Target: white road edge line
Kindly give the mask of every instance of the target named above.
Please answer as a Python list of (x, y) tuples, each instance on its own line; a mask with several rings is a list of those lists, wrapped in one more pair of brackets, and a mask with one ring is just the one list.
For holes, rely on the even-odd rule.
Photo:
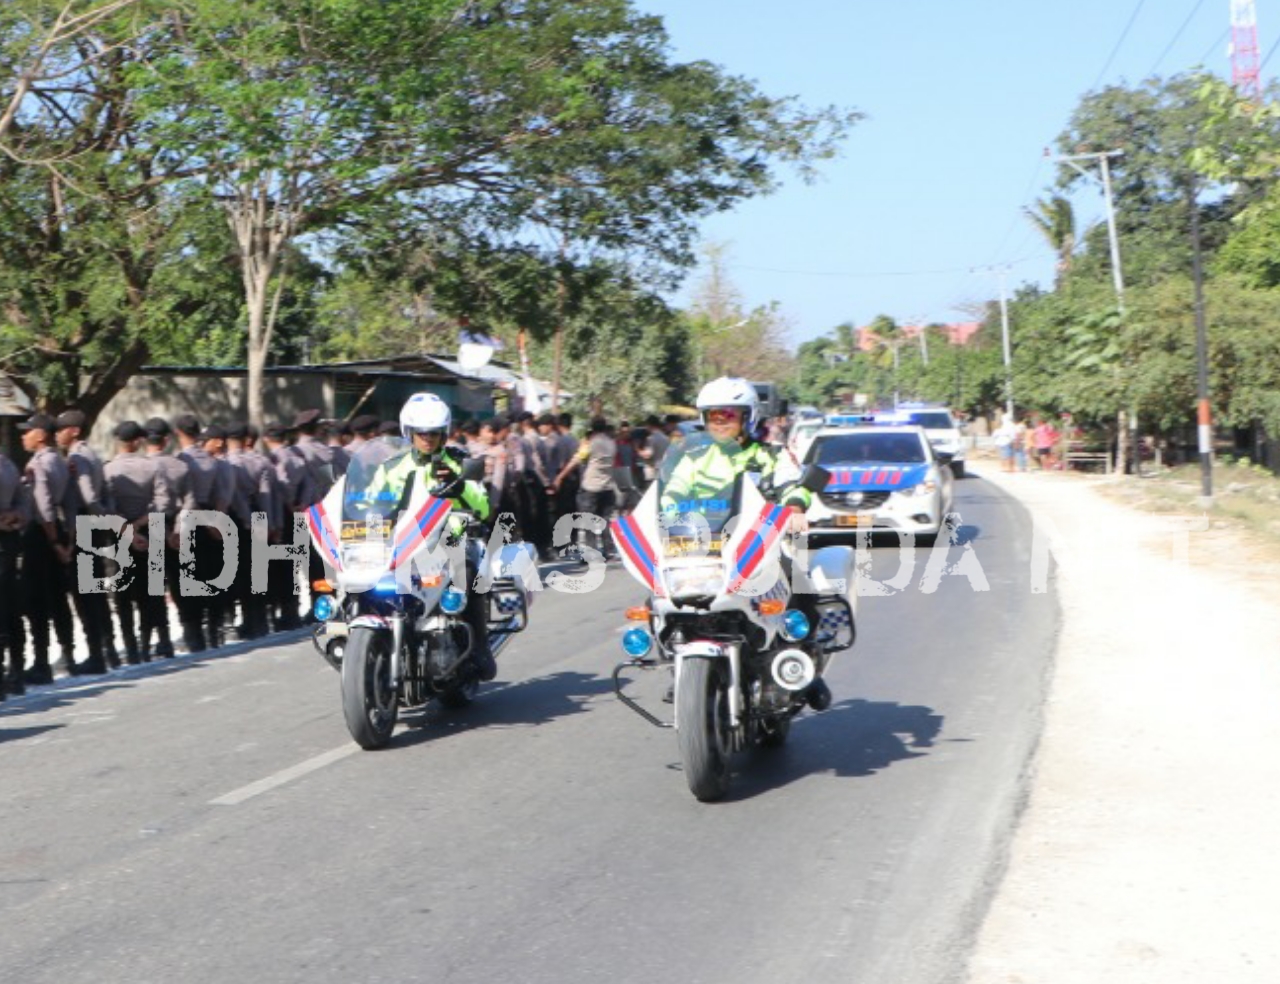
[(221, 806), (234, 806), (336, 762), (360, 751), (360, 747), (353, 742), (328, 751), (262, 779), (242, 787), (210, 801), (210, 805)]

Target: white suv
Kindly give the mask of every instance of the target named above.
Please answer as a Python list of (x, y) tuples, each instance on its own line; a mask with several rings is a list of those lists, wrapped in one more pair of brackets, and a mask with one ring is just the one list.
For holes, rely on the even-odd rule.
[(947, 407), (915, 405), (900, 405), (896, 411), (878, 413), (874, 416), (877, 422), (919, 426), (923, 429), (936, 456), (944, 463), (949, 463), (953, 477), (958, 479), (964, 477), (966, 443), (958, 422)]

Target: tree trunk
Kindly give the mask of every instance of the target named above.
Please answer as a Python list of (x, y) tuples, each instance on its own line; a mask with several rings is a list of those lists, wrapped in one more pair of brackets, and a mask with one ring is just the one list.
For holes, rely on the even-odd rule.
[(1117, 433), (1115, 473), (1122, 477), (1126, 472), (1126, 467), (1128, 459), (1128, 432), (1127, 415), (1124, 410), (1119, 410), (1117, 417)]
[(264, 411), (263, 398), (265, 382), (265, 370), (268, 346), (266, 315), (266, 279), (262, 277), (253, 277), (246, 275), (245, 281), (248, 318), (247, 369), (246, 389), (248, 420), (254, 426), (260, 428), (264, 425)]

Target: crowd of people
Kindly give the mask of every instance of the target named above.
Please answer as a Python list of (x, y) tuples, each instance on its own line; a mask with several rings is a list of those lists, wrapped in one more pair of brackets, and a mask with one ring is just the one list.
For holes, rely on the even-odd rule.
[[(292, 517), (320, 501), (367, 442), (400, 437), (399, 423), (364, 414), (346, 422), (325, 421), (318, 410), (303, 411), (290, 423), (271, 423), (260, 431), (244, 422), (203, 422), (194, 415), (121, 422), (113, 430), (116, 453), (104, 463), (87, 442), (87, 415), (74, 409), (53, 417), (38, 413), (19, 426), (27, 461), (22, 471), (0, 451), (0, 699), (64, 675), (98, 675), (118, 666), (218, 647), (233, 639), (252, 639), (301, 627), (305, 623), (290, 562), (271, 562), (266, 593), (251, 591), (252, 516), (266, 515), (268, 542), (281, 543), (291, 537)], [(494, 514), (513, 514), (518, 535), (534, 545), (543, 559), (553, 559), (553, 531), (560, 516), (581, 511), (608, 519), (617, 509), (630, 509), (657, 474), (671, 441), (680, 439), (679, 417), (651, 417), (636, 425), (592, 419), (579, 439), (572, 415), (523, 413), (455, 423), (448, 442), (484, 460), (484, 480)], [(188, 596), (179, 591), (179, 517), (195, 509), (227, 514), (239, 531), (236, 578), (227, 591)], [(113, 546), (119, 534), (108, 529), (94, 531), (91, 544), (76, 544), (77, 516), (120, 516), (130, 529), (134, 562), (111, 593), (83, 590), (76, 573), (76, 553)], [(193, 578), (207, 583), (222, 571), (223, 549), (216, 527), (195, 526)], [(147, 591), (148, 517), (155, 512), (164, 516), (164, 595)], [(108, 577), (120, 571), (110, 560), (96, 559), (95, 577)], [(312, 550), (307, 580), (323, 577), (323, 566)], [(606, 533), (599, 533), (595, 545), (608, 557), (613, 552)], [(76, 646), (76, 620), (85, 644)]]
[(1018, 418), (1006, 413), (992, 436), (1004, 472), (1027, 472), (1032, 462), (1038, 470), (1059, 470), (1066, 467), (1068, 450), (1081, 436), (1070, 415), (1063, 413), (1057, 425), (1050, 417), (1038, 414)]

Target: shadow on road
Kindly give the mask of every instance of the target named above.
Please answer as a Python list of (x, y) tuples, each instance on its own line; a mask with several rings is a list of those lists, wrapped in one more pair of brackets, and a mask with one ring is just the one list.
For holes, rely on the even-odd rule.
[(424, 711), (401, 716), (408, 729), (397, 733), (392, 740), (392, 747), (409, 746), (480, 728), (525, 727), (541, 725), (560, 718), (585, 711), (587, 703), (597, 696), (612, 692), (612, 681), (585, 673), (565, 671), (523, 681), (491, 691), (482, 688), (475, 701), (466, 709), (450, 710), (433, 703)]
[(759, 749), (738, 757), (729, 800), (747, 799), (813, 774), (830, 773), (840, 777), (858, 778), (870, 776), (900, 761), (924, 757), (941, 731), (944, 718), (928, 707), (857, 699), (840, 702), (821, 714), (806, 713), (794, 721), (788, 742), (782, 749)]
[(0, 743), (30, 738), (65, 727), (61, 724), (14, 728), (4, 727), (4, 720), (0, 717)]

